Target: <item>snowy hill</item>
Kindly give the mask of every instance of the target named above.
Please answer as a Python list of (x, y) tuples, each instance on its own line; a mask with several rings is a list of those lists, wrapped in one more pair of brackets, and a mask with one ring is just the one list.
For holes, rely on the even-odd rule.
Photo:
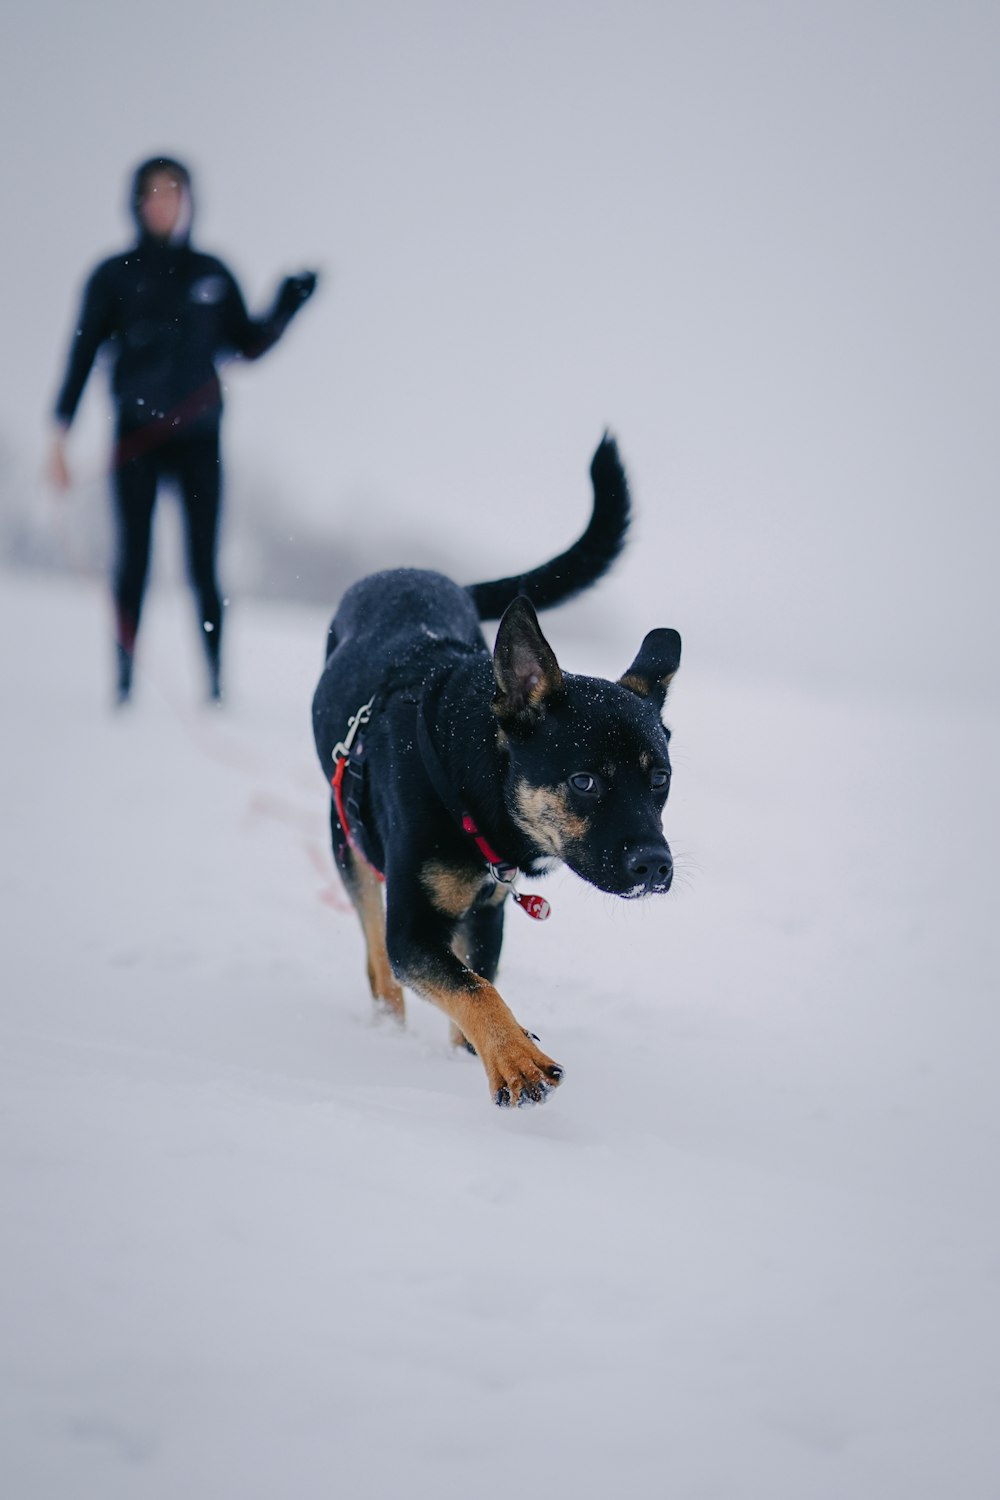
[[(991, 896), (997, 841), (982, 798), (998, 762), (998, 722), (978, 709), (831, 697), (681, 672), (670, 707), (677, 771), (666, 823), (682, 875), (669, 898), (627, 907), (560, 876), (543, 885), (555, 911), (545, 927), (511, 916), (499, 989), (566, 1068), (566, 1083), (544, 1108), (506, 1113), (491, 1107), (478, 1063), (449, 1051), (445, 1018), (413, 999), (406, 1034), (371, 1020), (359, 930), (332, 878), (323, 780), (311, 748), (307, 708), (320, 662), (325, 613), (237, 606), (231, 620), (232, 695), (223, 714), (202, 710), (188, 599), (165, 593), (151, 599), (137, 701), (117, 717), (104, 704), (107, 610), (97, 586), (2, 578), (4, 984), (0, 1026), (4, 1080), (0, 1490), (15, 1500), (229, 1500), (345, 1496), (491, 1500), (524, 1489), (581, 1500), (612, 1495), (743, 1500), (995, 1500), (1000, 1484), (994, 1425), (1000, 1389), (1000, 1212), (996, 1199), (999, 1027)], [(624, 635), (597, 650), (549, 615), (550, 634), (570, 670), (620, 672), (638, 643)]]

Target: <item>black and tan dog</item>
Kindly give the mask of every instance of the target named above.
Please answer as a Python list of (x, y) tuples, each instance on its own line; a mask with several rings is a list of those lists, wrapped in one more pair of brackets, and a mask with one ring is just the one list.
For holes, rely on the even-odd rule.
[[(501, 947), (505, 898), (510, 894), (531, 916), (547, 915), (547, 903), (514, 889), (518, 871), (534, 877), (561, 861), (596, 888), (628, 898), (668, 891), (673, 861), (660, 824), (670, 782), (669, 735), (660, 718), (668, 686), (680, 662), (680, 638), (674, 630), (653, 629), (619, 682), (563, 673), (540, 629), (534, 609), (558, 604), (598, 580), (620, 552), (629, 520), (628, 488), (615, 444), (606, 436), (591, 462), (594, 506), (587, 530), (564, 555), (520, 577), (462, 588), (438, 573), (398, 569), (369, 576), (347, 591), (329, 629), (327, 661), (312, 704), (316, 745), (333, 793), (331, 820), (336, 860), (365, 932), (370, 986), (376, 1002), (403, 1019), (403, 984), (436, 1003), (451, 1018), (453, 1039), (474, 1049), (484, 1064), (492, 1097), (500, 1105), (542, 1101), (563, 1073), (518, 1023), (494, 986)], [(492, 655), (478, 623), (502, 615)]]

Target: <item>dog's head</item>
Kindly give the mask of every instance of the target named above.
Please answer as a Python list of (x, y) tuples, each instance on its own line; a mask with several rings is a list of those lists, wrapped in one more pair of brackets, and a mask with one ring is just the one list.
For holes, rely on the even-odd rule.
[(668, 891), (673, 876), (672, 856), (662, 832), (662, 816), (670, 785), (669, 733), (660, 719), (668, 688), (680, 662), (681, 640), (676, 631), (661, 629), (648, 633), (634, 662), (617, 682), (563, 673), (527, 598), (512, 602), (500, 624), (494, 654), (495, 694), (492, 705), (509, 759), (505, 795), (508, 813), (539, 857), (562, 861), (596, 888), (628, 898)]

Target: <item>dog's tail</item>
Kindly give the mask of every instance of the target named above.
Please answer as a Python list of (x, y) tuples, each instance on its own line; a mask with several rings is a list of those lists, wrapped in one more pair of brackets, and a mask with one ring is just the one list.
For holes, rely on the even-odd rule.
[(518, 595), (527, 595), (537, 610), (545, 609), (569, 599), (593, 584), (608, 571), (622, 549), (630, 519), (630, 502), (627, 481), (614, 439), (605, 433), (592, 461), (590, 471), (593, 487), (593, 508), (588, 526), (576, 542), (555, 559), (524, 574), (490, 582), (471, 584), (467, 588), (481, 620), (498, 619)]

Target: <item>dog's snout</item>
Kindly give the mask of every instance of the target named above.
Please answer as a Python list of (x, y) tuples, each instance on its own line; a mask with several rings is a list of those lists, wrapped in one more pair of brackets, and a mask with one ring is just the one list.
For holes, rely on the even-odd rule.
[(628, 851), (626, 862), (629, 875), (648, 892), (665, 892), (671, 884), (673, 872), (673, 860), (668, 846), (664, 843), (650, 843), (637, 846)]

